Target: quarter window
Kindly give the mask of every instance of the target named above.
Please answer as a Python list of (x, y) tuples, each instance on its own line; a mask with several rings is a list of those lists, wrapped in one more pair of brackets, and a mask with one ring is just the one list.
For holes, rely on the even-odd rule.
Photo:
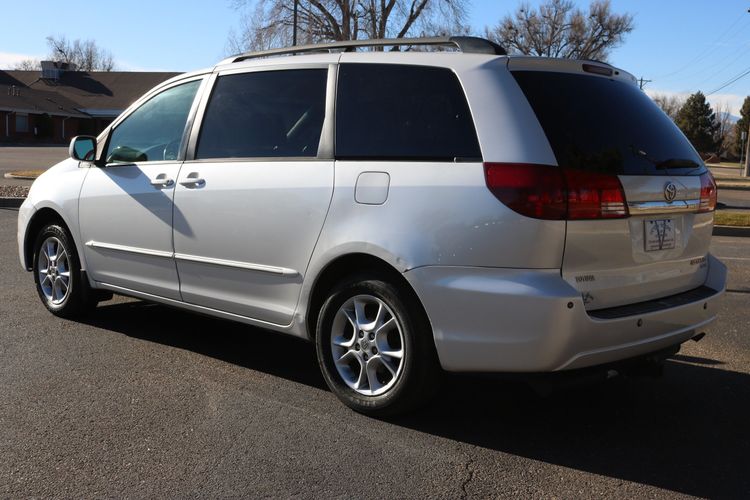
[(220, 76), (217, 80), (205, 113), (195, 158), (300, 157), (313, 157), (317, 155), (325, 113), (327, 69), (303, 69), (245, 73)]
[(336, 121), (336, 159), (386, 159), (452, 161), (464, 159), (481, 160), (481, 155), (472, 118), (462, 89), (454, 73), (448, 69), (422, 66), (367, 64), (341, 64), (339, 72)]
[(120, 123), (112, 132), (106, 154), (107, 162), (123, 162), (128, 163), (137, 162), (177, 160), (181, 145), (189, 112), (201, 81), (197, 80), (167, 89), (148, 100)]

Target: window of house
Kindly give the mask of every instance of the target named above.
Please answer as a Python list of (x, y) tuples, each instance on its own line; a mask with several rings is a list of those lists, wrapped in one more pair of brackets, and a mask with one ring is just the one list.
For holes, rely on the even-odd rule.
[(21, 113), (17, 113), (15, 120), (15, 128), (17, 133), (29, 133), (29, 118), (28, 114)]

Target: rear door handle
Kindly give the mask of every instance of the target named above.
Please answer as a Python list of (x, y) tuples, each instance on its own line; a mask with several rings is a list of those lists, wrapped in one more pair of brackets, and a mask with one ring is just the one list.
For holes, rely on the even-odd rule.
[(192, 172), (183, 180), (179, 182), (182, 186), (189, 187), (200, 187), (205, 185), (205, 179), (201, 178), (199, 172)]
[(150, 180), (150, 185), (157, 187), (171, 187), (174, 183), (173, 179), (169, 178), (166, 173), (163, 173), (158, 175), (155, 179)]

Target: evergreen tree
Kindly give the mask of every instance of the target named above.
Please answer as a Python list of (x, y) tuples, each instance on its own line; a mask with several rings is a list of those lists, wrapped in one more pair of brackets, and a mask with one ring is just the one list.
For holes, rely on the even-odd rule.
[(702, 153), (713, 152), (716, 146), (714, 138), (719, 125), (714, 112), (702, 92), (699, 91), (689, 96), (677, 114), (676, 123), (697, 150)]
[(734, 132), (734, 151), (737, 156), (739, 156), (743, 145), (747, 143), (742, 144), (741, 137), (743, 130), (746, 134), (748, 131), (748, 126), (750, 123), (750, 96), (747, 96), (744, 101), (740, 113), (740, 119), (736, 122)]

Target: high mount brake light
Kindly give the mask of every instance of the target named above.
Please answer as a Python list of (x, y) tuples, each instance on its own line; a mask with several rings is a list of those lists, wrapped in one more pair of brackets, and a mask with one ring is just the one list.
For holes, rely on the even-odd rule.
[(582, 67), (583, 71), (587, 72), (601, 75), (606, 76), (612, 76), (614, 71), (610, 68), (602, 66), (589, 64), (583, 64)]
[(717, 202), (717, 187), (711, 172), (706, 172), (700, 176), (701, 183), (699, 212), (710, 212), (715, 210)]
[(629, 216), (622, 186), (617, 176), (545, 165), (508, 163), (484, 163), (486, 185), (497, 199), (513, 210), (529, 217), (550, 220), (567, 220), (621, 218)]

